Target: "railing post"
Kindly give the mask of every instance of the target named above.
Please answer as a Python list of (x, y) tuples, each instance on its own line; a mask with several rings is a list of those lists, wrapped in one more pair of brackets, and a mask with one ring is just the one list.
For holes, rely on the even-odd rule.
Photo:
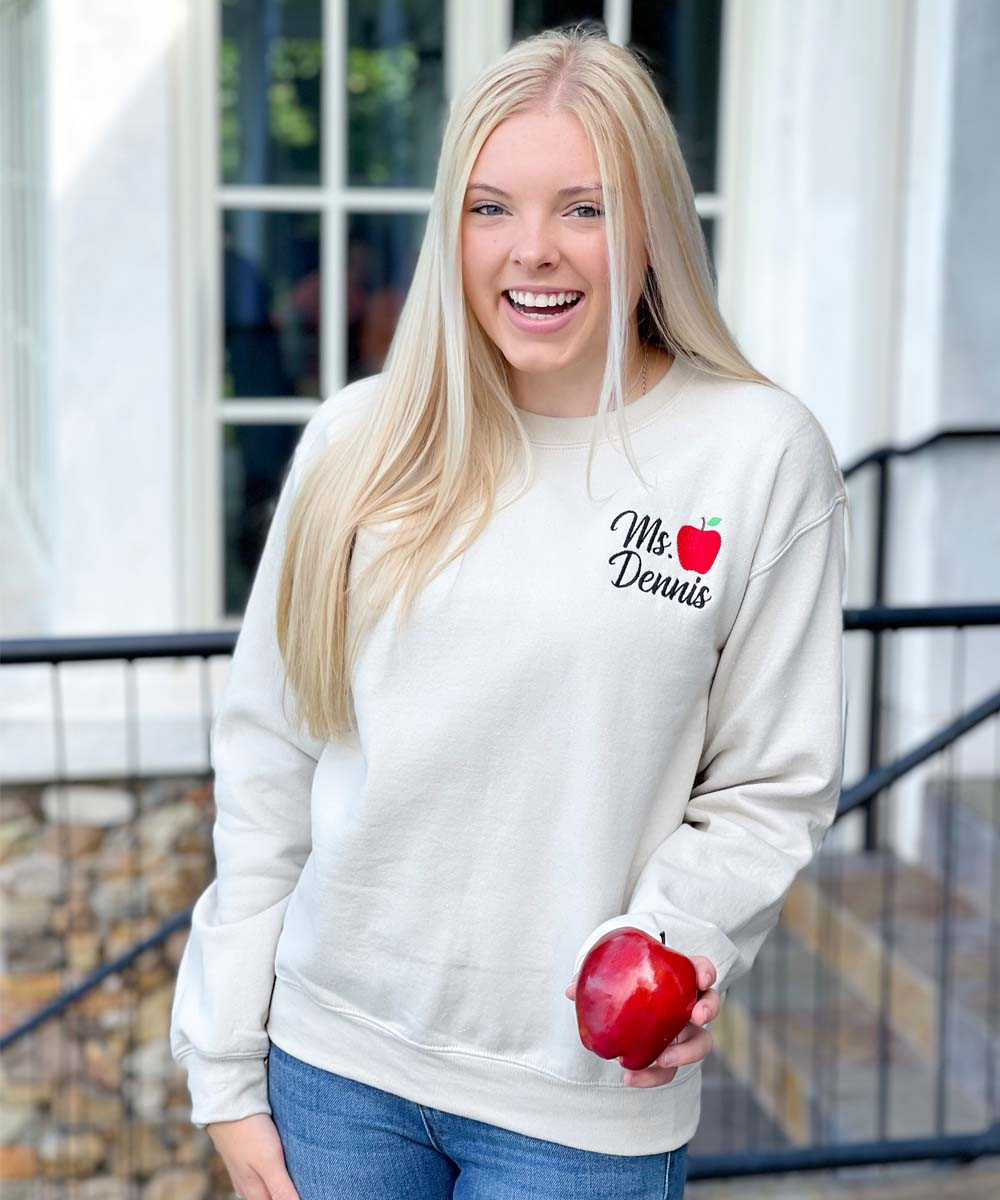
[[(872, 630), (872, 643), (869, 690), (868, 771), (873, 771), (881, 765), (882, 733), (881, 708), (883, 661), (883, 630)], [(878, 481), (874, 573), (874, 606), (881, 607), (885, 604), (886, 546), (890, 497), (889, 482), (889, 458), (884, 456), (878, 460)], [(873, 797), (865, 808), (865, 851), (870, 852), (876, 848), (878, 823), (877, 799)]]

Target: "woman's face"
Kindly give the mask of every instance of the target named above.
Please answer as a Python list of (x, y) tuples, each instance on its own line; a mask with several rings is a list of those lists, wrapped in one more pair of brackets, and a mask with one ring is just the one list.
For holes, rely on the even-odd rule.
[[(462, 220), (462, 263), (464, 296), (480, 324), (514, 369), (536, 375), (570, 367), (569, 376), (582, 378), (602, 375), (607, 352), (610, 304), (608, 258), (603, 205), (597, 163), (583, 126), (574, 115), (559, 112), (518, 114), (500, 123), (486, 140), (471, 171)], [(583, 294), (567, 318), (518, 318), (511, 305), (507, 289), (536, 293), (565, 291)], [(630, 267), (628, 312), (633, 313), (640, 294), (645, 258), (641, 243)], [(475, 185), (479, 183), (504, 191), (503, 197)], [(583, 186), (584, 190), (571, 194), (560, 191)]]

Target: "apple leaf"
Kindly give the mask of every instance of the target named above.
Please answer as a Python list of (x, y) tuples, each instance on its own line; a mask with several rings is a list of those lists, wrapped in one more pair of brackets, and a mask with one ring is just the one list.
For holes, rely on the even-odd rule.
[(722, 518), (714, 517), (707, 522), (708, 526), (713, 526), (719, 524)]

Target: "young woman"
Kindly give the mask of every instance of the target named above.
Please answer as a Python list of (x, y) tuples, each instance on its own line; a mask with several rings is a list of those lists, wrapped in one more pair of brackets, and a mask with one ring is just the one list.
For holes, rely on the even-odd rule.
[[(749, 970), (797, 873), (813, 858), (836, 812), (843, 755), (842, 609), (846, 546), (844, 481), (826, 436), (807, 406), (749, 365), (720, 317), (690, 182), (670, 119), (640, 58), (580, 27), (519, 42), (452, 106), (419, 263), (383, 371), (329, 396), (306, 426), (279, 498), (212, 733), (217, 877), (195, 905), (172, 1015), (171, 1050), (187, 1070), (195, 1124), (208, 1130), (246, 1200), (350, 1197), (681, 1197), (688, 1144), (699, 1123), (701, 1074), (722, 989)], [(701, 992), (689, 1026), (653, 1065), (635, 1072), (584, 1048), (572, 1002), (583, 958), (604, 933), (634, 926), (694, 959)]]

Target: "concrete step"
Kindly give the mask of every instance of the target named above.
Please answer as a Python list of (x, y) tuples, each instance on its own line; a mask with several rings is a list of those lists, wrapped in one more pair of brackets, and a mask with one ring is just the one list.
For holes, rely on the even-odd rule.
[[(880, 1021), (877, 1008), (856, 985), (849, 971), (842, 974), (783, 920), (767, 939), (751, 975), (735, 982), (713, 1027), (717, 1052), (727, 1070), (754, 1092), (758, 1102), (792, 1144), (927, 1136), (936, 1131), (936, 1064), (923, 1047)], [(990, 1122), (989, 1107), (982, 1095), (966, 1091), (960, 1069), (955, 1069), (943, 1080), (945, 1103), (944, 1132), (978, 1132)], [(887, 1056), (890, 1069), (884, 1128), (879, 1124), (879, 1053)]]
[[(884, 989), (888, 1023), (925, 1062), (936, 1063), (942, 1053), (968, 1093), (988, 1096), (992, 1076), (993, 1096), (1000, 1096), (1000, 960), (1000, 930), (984, 911), (958, 892), (946, 895), (941, 878), (922, 864), (903, 862), (889, 850), (857, 854), (821, 855), (796, 879), (783, 911), (781, 922), (843, 978), (853, 994), (878, 1011)], [(890, 924), (883, 928), (883, 906), (891, 893)], [(948, 910), (948, 937), (944, 939), (946, 906)], [(937, 980), (944, 979), (948, 986), (940, 989)]]
[(992, 914), (994, 922), (1000, 923), (1000, 779), (993, 777), (973, 777), (953, 780), (931, 779), (925, 784), (926, 818), (922, 827), (919, 845), (919, 858), (939, 879), (944, 876), (947, 839), (951, 839), (952, 875), (955, 890), (977, 908)]

